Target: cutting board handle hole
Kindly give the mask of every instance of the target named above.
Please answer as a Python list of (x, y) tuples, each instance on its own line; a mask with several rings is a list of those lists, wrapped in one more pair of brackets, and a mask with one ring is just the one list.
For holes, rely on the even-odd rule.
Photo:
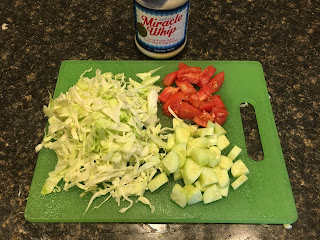
[(256, 161), (260, 161), (264, 159), (263, 149), (262, 147), (260, 135), (257, 122), (254, 106), (247, 102), (245, 103), (240, 104), (240, 110), (243, 127), (244, 131), (245, 139), (247, 147), (247, 152), (250, 158)]

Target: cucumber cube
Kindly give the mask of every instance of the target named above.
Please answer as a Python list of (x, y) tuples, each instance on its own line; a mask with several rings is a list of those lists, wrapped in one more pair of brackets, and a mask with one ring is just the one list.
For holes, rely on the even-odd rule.
[(198, 148), (207, 148), (209, 145), (209, 140), (205, 137), (200, 137), (191, 139), (190, 140), (187, 144), (187, 156), (191, 156), (191, 154), (193, 150), (193, 149)]
[(201, 148), (197, 148), (193, 150), (191, 154), (191, 159), (195, 162), (202, 167), (207, 165), (209, 160), (210, 151), (207, 149)]
[(191, 136), (195, 135), (195, 133), (199, 126), (197, 125), (189, 125), (184, 122), (183, 121), (180, 125), (180, 126), (185, 128), (186, 129), (190, 131), (191, 135)]
[(185, 143), (182, 143), (175, 145), (172, 149), (171, 151), (176, 152), (178, 154), (179, 158), (179, 168), (182, 168), (186, 160), (187, 144)]
[(218, 147), (221, 151), (228, 147), (230, 143), (226, 136), (223, 133), (221, 136), (220, 134), (217, 138), (217, 145)]
[(175, 144), (175, 136), (173, 133), (168, 139), (166, 145), (166, 150), (169, 151), (170, 151)]
[(234, 146), (227, 156), (228, 157), (233, 160), (235, 160), (238, 156), (242, 150), (242, 149), (237, 146)]
[(219, 181), (218, 182), (221, 187), (224, 187), (230, 183), (230, 179), (227, 171), (228, 170), (222, 169), (218, 166), (214, 167), (213, 169), (216, 173), (218, 177)]
[(213, 167), (215, 167), (220, 161), (221, 154), (221, 150), (218, 147), (214, 146), (212, 147), (210, 147), (209, 150), (210, 153), (209, 156), (208, 166)]
[(184, 189), (187, 194), (187, 200), (188, 198), (187, 204), (190, 205), (197, 203), (201, 201), (202, 201), (202, 194), (199, 188), (195, 187), (192, 185), (185, 185)]
[(196, 130), (195, 135), (201, 137), (210, 136), (214, 133), (214, 129), (210, 127), (209, 128), (207, 127), (205, 128), (200, 128)]
[(229, 171), (233, 164), (233, 161), (229, 158), (223, 155), (221, 155), (219, 164), (218, 165), (223, 169), (227, 169), (225, 170)]
[(169, 181), (169, 180), (165, 172), (163, 172), (159, 174), (151, 180), (148, 184), (148, 189), (152, 192), (153, 192), (157, 189), (163, 185), (167, 182)]
[(213, 128), (214, 130), (215, 126), (215, 123), (214, 123), (210, 121), (208, 121), (207, 124), (206, 128)]
[(226, 131), (222, 126), (217, 123), (215, 123), (214, 132), (215, 134), (219, 135), (226, 134)]
[(235, 180), (231, 185), (233, 188), (235, 190), (245, 182), (248, 180), (247, 176), (244, 174), (243, 174)]
[(200, 175), (202, 171), (202, 167), (200, 166), (192, 160), (191, 159), (187, 159), (183, 168), (182, 176), (185, 184), (187, 185), (191, 185), (192, 184), (197, 180)]
[(218, 135), (216, 134), (212, 134), (211, 136), (207, 136), (207, 137), (209, 141), (210, 146), (216, 146), (217, 144)]
[(176, 170), (173, 174), (173, 177), (174, 181), (178, 181), (178, 180), (182, 179), (182, 173), (181, 169)]
[(220, 193), (223, 197), (227, 197), (228, 195), (230, 184), (228, 184), (224, 187), (222, 187), (218, 184), (217, 186), (220, 191)]
[(175, 184), (172, 190), (171, 195), (171, 199), (181, 207), (184, 208), (186, 206), (187, 202), (187, 194), (183, 188), (178, 184)]
[(180, 163), (179, 156), (176, 152), (172, 151), (171, 151), (163, 158), (162, 163), (167, 173), (169, 172), (169, 174), (175, 172), (179, 167)]
[(222, 198), (222, 196), (219, 189), (218, 188), (216, 184), (213, 185), (206, 190), (203, 194), (203, 200), (204, 204), (205, 204), (218, 200)]
[(240, 159), (233, 163), (233, 164), (231, 168), (231, 173), (235, 178), (241, 176), (243, 174), (247, 174), (249, 173), (249, 169), (246, 166), (241, 159)]
[(177, 144), (182, 143), (186, 143), (188, 142), (191, 135), (191, 131), (183, 127), (179, 126), (178, 125), (175, 129), (175, 134), (174, 132), (175, 138), (176, 145)]
[(213, 169), (213, 168), (208, 167), (204, 167), (201, 174), (199, 178), (199, 182), (200, 182), (202, 188), (213, 184), (218, 182), (218, 180), (219, 180), (217, 175)]
[(199, 188), (200, 191), (203, 192), (211, 186), (212, 185), (205, 186), (207, 187), (202, 187), (199, 180), (198, 179), (195, 183), (194, 181), (194, 186), (198, 188)]
[(173, 126), (174, 130), (177, 126), (180, 126), (183, 121), (184, 120), (178, 120), (180, 119), (173, 118), (172, 124), (173, 122)]

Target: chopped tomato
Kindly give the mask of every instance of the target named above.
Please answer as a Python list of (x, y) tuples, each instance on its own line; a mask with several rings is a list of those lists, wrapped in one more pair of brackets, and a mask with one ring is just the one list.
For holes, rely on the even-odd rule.
[(199, 108), (201, 103), (201, 102), (197, 96), (197, 94), (194, 94), (190, 95), (186, 97), (186, 101), (187, 101), (192, 105), (197, 108)]
[(177, 71), (173, 71), (175, 72), (172, 72), (165, 76), (163, 80), (162, 81), (163, 85), (167, 87), (172, 85), (175, 80), (176, 80), (177, 76)]
[(209, 81), (216, 71), (216, 69), (211, 65), (210, 65), (202, 71), (199, 76), (200, 79), (197, 85), (200, 87), (203, 87), (208, 81), (209, 83)]
[(226, 120), (228, 115), (228, 111), (224, 109), (216, 108), (214, 107), (211, 112), (211, 114), (210, 112), (211, 116), (215, 119), (213, 121), (218, 123), (218, 124), (222, 125), (224, 124)]
[(193, 120), (194, 122), (200, 126), (205, 127), (207, 126), (208, 121), (212, 121), (213, 123), (214, 117), (212, 115), (205, 111), (204, 111), (200, 114), (195, 116)]
[(189, 68), (189, 66), (187, 64), (183, 63), (179, 63), (179, 64), (178, 68), (181, 69), (185, 68)]
[(187, 68), (183, 68), (178, 70), (177, 75), (177, 79), (183, 81), (187, 81), (193, 84), (197, 84), (199, 81), (199, 75), (201, 71), (201, 68), (199, 67), (189, 67)]
[(196, 90), (190, 82), (177, 80), (175, 82), (179, 89), (186, 95), (190, 95), (196, 93)]
[(177, 88), (169, 86), (170, 87), (166, 87), (161, 93), (158, 98), (161, 103), (165, 103), (172, 95), (179, 91), (179, 88)]
[(213, 96), (209, 96), (206, 101), (200, 102), (199, 110), (204, 110), (208, 112), (210, 112), (214, 107), (227, 110), (224, 104), (219, 95), (215, 95)]
[[(216, 75), (206, 84), (197, 92), (201, 92), (202, 93), (198, 93), (202, 95), (207, 94), (205, 95), (209, 96), (218, 91), (221, 87), (223, 83), (224, 79), (224, 72), (221, 72)], [(202, 100), (204, 100), (203, 98)]]
[(198, 109), (189, 104), (189, 103), (181, 101), (180, 103), (180, 107), (178, 113), (177, 112), (178, 117), (182, 118), (183, 119), (192, 119), (197, 115), (201, 114), (201, 111)]
[(169, 98), (168, 101), (165, 102), (162, 108), (163, 108), (164, 114), (167, 116), (171, 116), (171, 114), (168, 109), (168, 105), (169, 107), (170, 105), (172, 109), (172, 105), (176, 103), (186, 99), (185, 95), (180, 91), (178, 91)]
[[(163, 85), (167, 87), (161, 92), (158, 99), (162, 104), (163, 111), (166, 116), (172, 116), (168, 108), (170, 107), (175, 114), (180, 118), (185, 119), (191, 119), (200, 126), (206, 127), (208, 121), (216, 122), (221, 125), (225, 123), (228, 115), (228, 112), (224, 103), (218, 94), (213, 96), (211, 95), (218, 91), (221, 87), (224, 81), (224, 72), (221, 72), (213, 76), (217, 70), (211, 65), (207, 66), (202, 72), (200, 67), (191, 67), (184, 63), (179, 63), (179, 70), (173, 72), (165, 76), (163, 80)], [(196, 84), (200, 87), (199, 91), (192, 85)], [(177, 87), (170, 86), (175, 82)]]

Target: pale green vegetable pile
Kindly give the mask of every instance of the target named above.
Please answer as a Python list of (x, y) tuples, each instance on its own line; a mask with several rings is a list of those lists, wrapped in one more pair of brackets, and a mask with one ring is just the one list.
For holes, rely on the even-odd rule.
[(92, 78), (84, 77), (85, 73), (81, 75), (79, 81), (65, 93), (55, 99), (51, 98), (48, 106), (44, 106), (44, 113), (49, 119), (49, 126), (42, 142), (35, 148), (38, 152), (42, 147), (51, 149), (56, 152), (58, 161), (55, 168), (46, 180), (41, 192), (43, 194), (59, 191), (58, 183), (62, 180), (64, 181), (63, 190), (67, 190), (75, 186), (83, 190), (82, 196), (88, 193), (93, 193), (86, 212), (95, 198), (106, 195), (106, 201), (112, 196), (120, 206), (120, 199), (124, 199), (129, 202), (129, 206), (121, 209), (120, 213), (124, 213), (134, 203), (128, 196), (138, 196), (138, 200), (150, 206), (152, 213), (154, 208), (149, 201), (143, 196), (149, 182), (157, 172), (164, 154), (159, 153), (160, 148), (165, 148), (166, 144), (164, 140), (171, 134), (171, 129), (162, 127), (157, 116), (157, 105), (158, 93), (161, 89), (153, 84), (160, 79), (160, 76), (151, 76), (157, 69), (148, 72), (135, 75), (143, 81), (139, 82), (130, 78), (127, 82), (123, 73), (114, 75), (110, 72), (102, 74), (100, 70), (96, 70), (96, 76)]

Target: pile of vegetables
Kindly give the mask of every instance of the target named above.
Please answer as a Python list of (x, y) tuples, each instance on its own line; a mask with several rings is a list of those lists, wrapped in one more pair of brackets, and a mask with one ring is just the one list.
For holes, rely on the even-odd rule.
[[(120, 207), (121, 199), (129, 202), (128, 206), (120, 209), (119, 213), (124, 213), (134, 204), (130, 196), (136, 196), (137, 200), (150, 206), (151, 213), (156, 209), (144, 195), (146, 190), (155, 191), (169, 181), (168, 176), (173, 175), (174, 181), (183, 180), (184, 187), (177, 183), (172, 190), (171, 199), (181, 207), (202, 201), (206, 204), (227, 196), (230, 184), (229, 171), (236, 180), (231, 185), (235, 190), (247, 180), (248, 169), (240, 159), (234, 162), (242, 150), (236, 146), (226, 156), (221, 153), (230, 143), (226, 136), (226, 131), (221, 125), (225, 122), (228, 114), (227, 110), (219, 95), (214, 95), (221, 87), (224, 80), (224, 72), (213, 75), (217, 71), (211, 65), (203, 70), (180, 63), (178, 70), (167, 75), (162, 81), (165, 88), (160, 95), (161, 87), (154, 85), (161, 77), (152, 75), (160, 68), (144, 73), (135, 74), (141, 80), (125, 79), (124, 73), (115, 75), (110, 72), (103, 73), (98, 69), (93, 78), (84, 76), (93, 69), (86, 70), (80, 77), (78, 82), (65, 93), (54, 99), (50, 98), (49, 105), (43, 107), (49, 123), (43, 142), (36, 147), (36, 152), (44, 147), (55, 151), (58, 159), (54, 170), (50, 172), (40, 193), (45, 194), (61, 191), (59, 182), (63, 181), (63, 190), (67, 190), (75, 186), (83, 190), (81, 197), (89, 193), (92, 194), (85, 213), (97, 197), (106, 196), (102, 204), (112, 196)], [(162, 108), (166, 116), (173, 116), (173, 128), (162, 127), (157, 116), (157, 100), (164, 104)], [(189, 125), (182, 119), (191, 119), (197, 124)]]
[[(181, 62), (178, 70), (168, 74), (163, 80), (162, 83), (166, 87), (159, 96), (159, 100), (163, 105), (163, 111), (166, 116), (172, 116), (168, 109), (169, 105), (174, 112), (180, 119), (190, 119), (200, 126), (205, 127), (207, 126), (208, 121), (215, 122), (221, 125), (225, 123), (228, 113), (225, 105), (219, 95), (212, 95), (220, 89), (224, 81), (224, 72), (221, 72), (215, 75), (216, 69), (211, 65), (202, 70), (200, 67), (191, 67)], [(176, 87), (172, 86), (175, 82)]]
[(122, 208), (119, 212), (124, 213), (134, 203), (128, 196), (138, 196), (138, 200), (151, 206), (151, 211), (155, 210), (148, 200), (143, 196), (148, 184), (157, 172), (164, 154), (160, 154), (160, 149), (166, 146), (165, 140), (170, 129), (162, 127), (157, 116), (157, 105), (158, 93), (161, 88), (153, 84), (160, 79), (160, 76), (151, 76), (158, 68), (149, 72), (136, 74), (141, 80), (140, 82), (130, 79), (126, 82), (124, 74), (101, 73), (98, 69), (95, 76), (91, 78), (86, 77), (82, 74), (78, 82), (65, 93), (55, 99), (51, 98), (48, 106), (44, 106), (44, 113), (49, 119), (49, 125), (42, 143), (35, 148), (37, 152), (43, 147), (51, 149), (56, 152), (58, 160), (55, 168), (46, 180), (41, 193), (46, 194), (61, 190), (58, 184), (62, 179), (64, 183), (63, 190), (67, 190), (75, 186), (83, 190), (82, 196), (88, 193), (93, 194), (87, 209), (96, 198), (104, 195), (112, 196), (120, 206), (120, 200), (124, 199), (130, 203), (128, 207)]
[[(223, 155), (223, 151), (231, 144), (226, 135), (226, 131), (222, 126), (217, 123), (208, 122), (206, 128), (200, 128), (196, 125), (188, 125), (180, 119), (172, 112), (175, 117), (173, 120), (174, 134), (168, 139), (167, 146), (168, 153), (162, 161), (164, 172), (168, 175), (173, 174), (174, 181), (182, 180), (183, 187), (177, 181), (172, 190), (171, 199), (181, 207), (183, 208), (187, 205), (191, 205), (200, 202), (207, 204), (228, 196), (229, 189), (230, 185), (235, 190), (247, 180), (248, 169), (241, 159), (237, 159), (241, 151), (239, 147), (235, 145), (227, 155)], [(229, 170), (235, 180), (230, 184)]]

